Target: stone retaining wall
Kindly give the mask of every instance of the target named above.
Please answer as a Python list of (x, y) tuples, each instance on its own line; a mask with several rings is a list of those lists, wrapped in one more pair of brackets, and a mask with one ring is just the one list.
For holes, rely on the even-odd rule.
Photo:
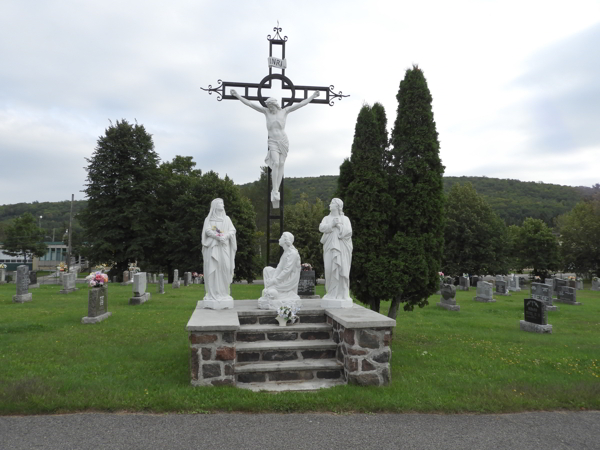
[(235, 332), (231, 331), (211, 331), (207, 332), (189, 332), (190, 350), (190, 370), (191, 384), (195, 386), (220, 385), (234, 385), (234, 368), (236, 356), (235, 339)]

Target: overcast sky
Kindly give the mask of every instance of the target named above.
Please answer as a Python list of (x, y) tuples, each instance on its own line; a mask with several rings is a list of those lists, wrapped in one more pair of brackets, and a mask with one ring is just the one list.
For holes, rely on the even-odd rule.
[(598, 0), (411, 1), (343, 0), (311, 1), (85, 0), (1, 0), (0, 15), (0, 205), (22, 202), (83, 199), (87, 161), (110, 122), (122, 119), (143, 124), (152, 136), (161, 161), (171, 161), (176, 155), (191, 156), (200, 169), (229, 175), (238, 185), (256, 180), (265, 157), (267, 133), (264, 116), (234, 100), (222, 100), (199, 89), (223, 80), (258, 83), (267, 74), (268, 36), (279, 21), (286, 43), (287, 75), (295, 85), (335, 86), (335, 90), (351, 95), (331, 106), (313, 104), (291, 113), (287, 121), (290, 149), (285, 171), (287, 177), (337, 175), (343, 159), (349, 157), (357, 115), (363, 103), (381, 102), (385, 107), (390, 129), (396, 117), (397, 91), (406, 69), (417, 63), (423, 70), (431, 91), (443, 162), (448, 176), (485, 176), (577, 186), (600, 183), (600, 4)]

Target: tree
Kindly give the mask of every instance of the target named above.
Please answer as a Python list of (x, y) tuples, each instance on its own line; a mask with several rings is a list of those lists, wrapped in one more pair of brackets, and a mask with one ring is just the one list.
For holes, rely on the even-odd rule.
[(172, 282), (173, 268), (182, 271), (203, 271), (202, 244), (203, 223), (210, 210), (210, 203), (215, 198), (223, 198), (226, 212), (236, 229), (237, 250), (235, 261), (235, 280), (245, 279), (251, 281), (255, 278), (258, 263), (256, 253), (256, 231), (254, 210), (249, 200), (241, 195), (239, 188), (227, 177), (221, 180), (215, 172), (208, 172), (203, 175), (201, 170), (196, 169), (191, 157), (176, 156), (172, 162), (163, 163), (160, 167), (160, 181), (157, 191), (158, 198), (156, 206), (154, 251), (146, 263), (157, 270), (165, 268)]
[(507, 272), (507, 255), (510, 248), (505, 224), (486, 202), (483, 197), (479, 195), (470, 183), (462, 185), (457, 183), (453, 185), (448, 195), (445, 209), (446, 221), (444, 235), (445, 243), (442, 270), (446, 275), (457, 276), (463, 273), (476, 274), (494, 274)]
[(142, 125), (133, 125), (123, 120), (110, 125), (98, 140), (97, 145), (91, 158), (86, 158), (88, 175), (85, 191), (88, 201), (85, 210), (80, 213), (79, 218), (86, 231), (86, 240), (91, 244), (89, 258), (96, 263), (114, 263), (111, 275), (119, 275), (128, 268), (128, 263), (151, 258), (156, 223), (154, 219), (153, 210), (157, 200), (156, 189), (159, 180), (158, 165), (159, 157), (155, 151), (152, 138)]
[(43, 242), (44, 234), (44, 230), (38, 227), (35, 218), (29, 213), (25, 213), (20, 217), (15, 218), (12, 224), (5, 227), (5, 239), (3, 243), (3, 252), (11, 256), (16, 256), (23, 255), (24, 263), (34, 256), (40, 257), (46, 255), (47, 245)]
[(388, 212), (393, 200), (388, 191), (387, 175), (384, 166), (388, 142), (387, 123), (384, 107), (377, 103), (372, 107), (364, 104), (358, 115), (350, 159), (344, 161), (340, 168), (337, 195), (344, 203), (344, 212), (351, 221), (352, 229), (353, 252), (350, 279), (350, 288), (354, 296), (360, 301), (370, 306), (372, 310), (379, 311), (381, 300), (389, 299), (386, 281), (389, 275), (385, 252), (388, 223)]
[(322, 235), (319, 231), (319, 225), (326, 212), (323, 202), (318, 197), (314, 204), (310, 204), (306, 198), (306, 194), (304, 194), (304, 198), (297, 204), (285, 206), (285, 230), (294, 235), (294, 244), (300, 255), (302, 263), (310, 263), (317, 277), (324, 275), (323, 250), (320, 241)]
[(422, 307), (428, 304), (427, 298), (439, 288), (439, 278), (444, 242), (444, 212), (443, 177), (444, 167), (440, 161), (438, 135), (431, 105), (432, 97), (423, 73), (416, 65), (407, 70), (397, 95), (398, 105), (397, 115), (391, 138), (392, 149), (388, 157), (389, 191), (396, 201), (389, 205), (389, 229), (386, 261), (388, 274), (384, 288), (392, 299), (388, 317), (396, 318), (399, 303), (404, 302), (404, 309), (409, 312), (416, 305)]
[(600, 194), (590, 200), (576, 205), (573, 210), (558, 219), (558, 225), (560, 232), (560, 238), (562, 242), (561, 251), (565, 267), (578, 273), (583, 274), (591, 272), (600, 277)]
[(517, 253), (522, 267), (528, 267), (533, 268), (533, 275), (545, 279), (550, 273), (558, 270), (561, 264), (558, 241), (548, 226), (540, 219), (527, 218), (520, 228), (516, 243)]

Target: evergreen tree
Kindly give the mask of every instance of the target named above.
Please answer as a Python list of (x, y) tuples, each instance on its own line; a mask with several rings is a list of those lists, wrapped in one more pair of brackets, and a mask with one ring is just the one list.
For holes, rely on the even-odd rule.
[(396, 200), (390, 207), (390, 226), (387, 250), (387, 270), (389, 274), (386, 285), (387, 291), (394, 292), (389, 316), (395, 319), (399, 302), (405, 302), (404, 310), (412, 310), (415, 305), (422, 307), (428, 304), (427, 298), (439, 288), (438, 273), (440, 269), (444, 242), (444, 214), (443, 178), (444, 167), (440, 161), (438, 136), (431, 106), (432, 98), (422, 71), (416, 66), (407, 70), (397, 95), (398, 109), (391, 139), (392, 149), (388, 158), (389, 190)]
[(384, 167), (385, 153), (387, 146), (387, 121), (383, 107), (377, 103), (372, 107), (364, 104), (358, 115), (350, 159), (344, 161), (341, 167), (337, 195), (344, 203), (344, 212), (351, 221), (353, 231), (352, 235), (353, 251), (350, 278), (350, 287), (353, 294), (357, 299), (368, 305), (375, 311), (379, 310), (380, 301), (386, 298), (386, 279), (389, 275), (385, 258), (385, 251), (388, 219), (387, 214), (393, 201), (388, 192), (388, 186)]
[(12, 224), (5, 227), (5, 236), (3, 244), (3, 252), (11, 256), (18, 256), (23, 255), (24, 263), (34, 256), (40, 257), (46, 255), (47, 245), (43, 242), (44, 234), (44, 230), (38, 227), (36, 220), (30, 213), (25, 213), (21, 216), (14, 219)]
[(128, 263), (148, 259), (151, 253), (156, 224), (154, 219), (153, 208), (157, 199), (155, 190), (158, 184), (158, 156), (154, 149), (152, 138), (142, 125), (133, 125), (123, 120), (110, 125), (98, 140), (97, 145), (91, 158), (86, 158), (88, 175), (85, 192), (89, 200), (85, 209), (79, 216), (80, 221), (86, 230), (86, 240), (90, 243), (89, 258), (94, 263), (114, 263), (111, 275), (119, 275), (128, 268)]
[(446, 221), (444, 234), (445, 242), (442, 270), (446, 275), (457, 276), (466, 273), (474, 275), (503, 273), (507, 273), (507, 254), (511, 247), (505, 224), (477, 192), (469, 182), (465, 184), (454, 184), (449, 192), (445, 208)]

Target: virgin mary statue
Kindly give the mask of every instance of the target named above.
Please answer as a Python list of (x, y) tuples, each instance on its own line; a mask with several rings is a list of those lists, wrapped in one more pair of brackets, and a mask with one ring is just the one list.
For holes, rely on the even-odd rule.
[(202, 251), (204, 266), (204, 278), (205, 288), (204, 307), (214, 309), (224, 309), (233, 307), (233, 299), (230, 294), (230, 284), (232, 283), (235, 265), (235, 256), (237, 248), (236, 231), (230, 219), (225, 213), (223, 199), (217, 198), (212, 201), (210, 211), (204, 222), (202, 238)]

